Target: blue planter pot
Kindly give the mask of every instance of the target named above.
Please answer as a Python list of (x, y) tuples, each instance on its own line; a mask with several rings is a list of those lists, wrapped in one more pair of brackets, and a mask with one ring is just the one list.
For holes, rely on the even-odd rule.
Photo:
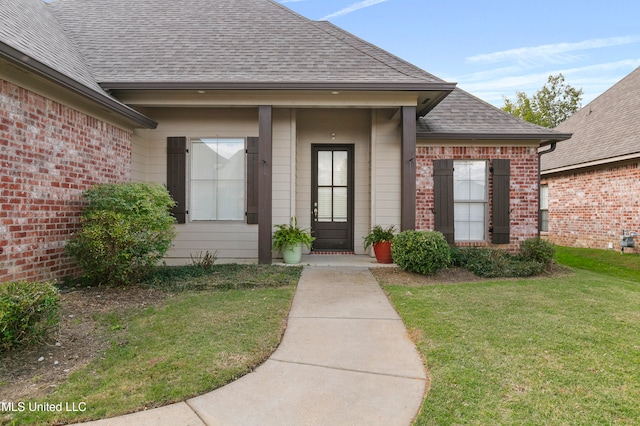
[(302, 245), (301, 241), (300, 243), (285, 246), (282, 252), (283, 253), (284, 263), (289, 264), (297, 264), (301, 262), (302, 250)]

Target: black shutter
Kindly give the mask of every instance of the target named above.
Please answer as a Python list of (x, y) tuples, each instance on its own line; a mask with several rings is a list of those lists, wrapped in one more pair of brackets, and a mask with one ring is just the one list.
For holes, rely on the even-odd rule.
[(506, 159), (493, 159), (493, 200), (492, 204), (493, 216), (493, 225), (492, 242), (495, 244), (508, 244), (510, 241), (510, 160)]
[(167, 137), (167, 188), (169, 193), (176, 203), (171, 212), (179, 223), (186, 223), (186, 217), (186, 137)]
[(453, 191), (454, 187), (453, 182), (453, 160), (449, 159), (443, 160), (434, 160), (433, 164), (434, 170), (434, 229), (442, 233), (449, 244), (454, 244), (454, 204)]
[(248, 224), (258, 224), (258, 199), (259, 195), (258, 180), (259, 177), (258, 168), (259, 137), (247, 137), (247, 180), (246, 184), (247, 200), (247, 210), (246, 215)]

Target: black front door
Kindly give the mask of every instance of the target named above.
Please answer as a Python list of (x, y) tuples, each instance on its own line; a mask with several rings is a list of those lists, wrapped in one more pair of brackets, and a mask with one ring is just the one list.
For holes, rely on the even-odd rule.
[(349, 252), (354, 250), (353, 233), (354, 177), (354, 170), (353, 163), (354, 145), (314, 145), (312, 147), (312, 225), (313, 235), (316, 239), (313, 244), (313, 251), (342, 251)]

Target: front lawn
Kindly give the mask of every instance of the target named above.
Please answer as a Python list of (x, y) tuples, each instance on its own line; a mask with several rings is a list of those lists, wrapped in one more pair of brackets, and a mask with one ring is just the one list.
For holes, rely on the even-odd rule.
[[(430, 389), (416, 424), (444, 425), (449, 424), (637, 424), (640, 420), (640, 288), (639, 280), (631, 281), (628, 274), (619, 277), (619, 271), (633, 270), (633, 266), (617, 265), (613, 276), (579, 269), (569, 274), (542, 278), (425, 286), (385, 285), (385, 289), (402, 317), (425, 359), (431, 378)], [(572, 256), (579, 257), (581, 253), (571, 250)]]
[[(210, 271), (200, 271), (196, 268), (168, 268), (161, 270), (147, 285), (171, 290), (161, 303), (149, 303), (145, 308), (97, 312), (93, 315), (98, 325), (92, 333), (104, 334), (110, 343), (107, 350), (101, 352), (85, 367), (74, 372), (52, 392), (35, 400), (13, 401), (17, 412), (0, 412), (0, 423), (25, 424), (61, 424), (109, 417), (160, 406), (205, 393), (228, 383), (249, 372), (267, 358), (279, 344), (301, 268), (258, 265), (215, 265)], [(60, 404), (81, 410), (74, 412), (58, 412), (42, 409), (30, 413), (29, 404)], [(24, 402), (26, 409), (19, 413), (18, 402)]]

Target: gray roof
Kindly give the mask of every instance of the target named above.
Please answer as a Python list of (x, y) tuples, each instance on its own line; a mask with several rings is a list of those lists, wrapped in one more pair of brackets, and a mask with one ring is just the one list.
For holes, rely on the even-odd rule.
[(557, 131), (574, 133), (570, 139), (558, 145), (556, 151), (542, 156), (542, 171), (564, 168), (576, 168), (596, 162), (611, 162), (626, 156), (640, 155), (640, 66), (598, 97), (572, 115), (567, 120), (556, 127)]
[(48, 10), (47, 5), (40, 0), (0, 0), (0, 58), (16, 64), (71, 90), (76, 93), (116, 112), (138, 124), (152, 128), (156, 126), (155, 122), (106, 94), (98, 84), (82, 55), (54, 17)]
[(354, 42), (354, 37), (325, 23), (309, 20), (270, 0), (57, 0), (49, 6), (67, 33), (75, 42), (100, 82), (153, 83), (210, 82), (307, 82), (440, 83), (444, 82), (415, 67), (408, 67), (398, 59), (365, 42)]
[(94, 90), (102, 91), (80, 53), (67, 36), (56, 20), (42, 1), (22, 0), (0, 0), (0, 41), (24, 54)]
[(419, 119), (417, 123), (418, 138), (477, 139), (504, 139), (555, 141), (567, 139), (570, 135), (560, 133), (550, 129), (529, 123), (505, 112), (460, 89), (456, 88), (427, 115)]
[(38, 0), (0, 0), (0, 57), (8, 58), (127, 116), (148, 127), (153, 127), (155, 123), (109, 96), (103, 89), (165, 89), (196, 88), (257, 89), (261, 88), (302, 89), (386, 90), (415, 91), (418, 95), (418, 114), (430, 112), (417, 122), (418, 138), (506, 139), (558, 140), (568, 137), (513, 117), (459, 89), (452, 91), (455, 86), (327, 22), (312, 21), (271, 0), (54, 0), (51, 4)]

